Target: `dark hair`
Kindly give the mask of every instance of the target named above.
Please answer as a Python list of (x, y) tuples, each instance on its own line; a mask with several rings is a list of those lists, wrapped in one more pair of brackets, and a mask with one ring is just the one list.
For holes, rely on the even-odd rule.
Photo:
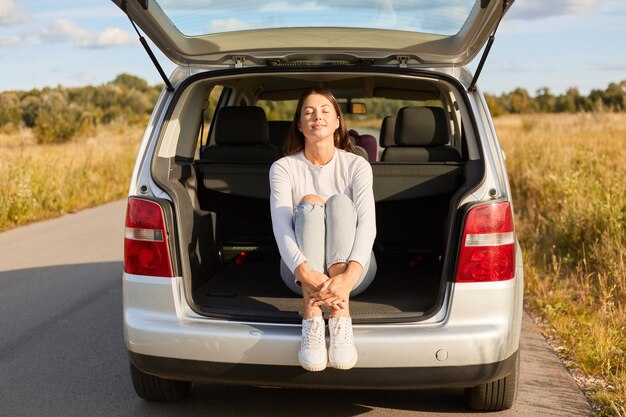
[(305, 99), (311, 95), (316, 94), (322, 95), (330, 101), (339, 117), (340, 125), (334, 132), (334, 144), (336, 148), (355, 153), (355, 149), (350, 139), (345, 125), (343, 116), (339, 107), (337, 101), (330, 91), (323, 89), (317, 89), (313, 88), (304, 92), (299, 99), (289, 133), (283, 147), (283, 153), (286, 155), (292, 155), (304, 149), (304, 134), (299, 130), (298, 125), (301, 115), (302, 107)]

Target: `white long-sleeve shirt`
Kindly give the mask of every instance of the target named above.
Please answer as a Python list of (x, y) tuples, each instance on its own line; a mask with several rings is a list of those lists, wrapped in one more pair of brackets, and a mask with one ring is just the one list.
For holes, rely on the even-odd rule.
[(315, 165), (306, 159), (303, 152), (284, 157), (272, 164), (270, 171), (270, 204), (273, 229), (281, 257), (292, 273), (298, 265), (307, 260), (298, 247), (293, 226), (294, 209), (306, 195), (315, 194), (325, 200), (336, 194), (345, 194), (354, 202), (357, 214), (357, 224), (355, 241), (348, 261), (355, 261), (365, 266), (370, 258), (376, 233), (375, 204), (373, 193), (373, 176), (370, 164), (363, 157), (337, 149), (330, 161), (324, 165)]

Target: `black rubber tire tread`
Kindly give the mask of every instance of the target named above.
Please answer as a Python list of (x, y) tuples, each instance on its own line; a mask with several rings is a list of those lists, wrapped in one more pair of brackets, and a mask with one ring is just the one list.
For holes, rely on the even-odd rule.
[(475, 387), (465, 389), (465, 399), (467, 406), (475, 410), (482, 411), (500, 411), (510, 409), (513, 405), (517, 396), (519, 377), (519, 366), (520, 360), (518, 355), (515, 367), (511, 373), (504, 377)]
[(131, 362), (130, 370), (133, 386), (138, 396), (145, 400), (150, 401), (171, 402), (180, 400), (188, 394), (191, 388), (191, 382), (185, 381), (168, 380), (145, 373), (138, 369)]

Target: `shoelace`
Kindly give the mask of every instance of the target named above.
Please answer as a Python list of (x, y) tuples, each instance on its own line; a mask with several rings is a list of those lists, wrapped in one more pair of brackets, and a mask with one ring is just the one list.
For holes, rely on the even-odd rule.
[(349, 330), (350, 328), (348, 320), (340, 319), (336, 321), (337, 324), (333, 327), (332, 332), (332, 336), (333, 344), (338, 345), (344, 345), (352, 343), (352, 332)]
[(323, 322), (315, 320), (306, 321), (303, 331), (304, 331), (304, 341), (306, 346), (310, 348), (313, 347), (317, 347), (325, 343), (324, 326)]

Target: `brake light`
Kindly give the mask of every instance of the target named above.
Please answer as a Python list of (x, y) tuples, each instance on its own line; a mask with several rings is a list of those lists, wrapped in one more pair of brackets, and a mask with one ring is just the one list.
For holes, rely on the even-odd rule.
[(467, 216), (462, 239), (462, 243), (456, 278), (456, 282), (475, 282), (502, 281), (512, 279), (515, 273), (515, 237), (512, 213), (510, 203), (502, 202), (479, 206), (470, 210)]
[(134, 198), (129, 198), (126, 215), (124, 247), (124, 271), (131, 274), (167, 277), (173, 276), (162, 208), (155, 202)]

